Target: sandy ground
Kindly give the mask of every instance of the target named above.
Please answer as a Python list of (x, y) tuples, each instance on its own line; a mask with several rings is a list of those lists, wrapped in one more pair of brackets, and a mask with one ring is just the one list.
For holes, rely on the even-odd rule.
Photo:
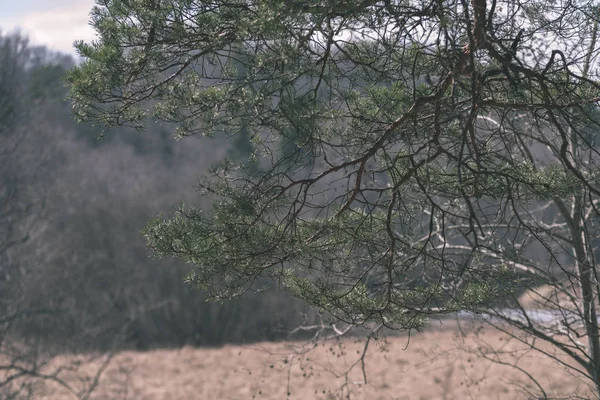
[[(529, 372), (546, 391), (548, 398), (591, 398), (586, 380), (562, 367), (548, 356), (530, 350), (524, 345), (488, 327), (461, 323), (462, 335), (454, 322), (442, 329), (429, 330), (409, 336), (391, 337), (370, 342), (364, 359), (366, 379), (362, 369), (361, 356), (365, 347), (365, 339), (349, 338), (321, 343), (315, 347), (307, 342), (265, 343), (209, 349), (186, 348), (143, 352), (122, 352), (115, 355), (99, 380), (91, 399), (163, 399), (167, 400), (216, 399), (371, 399), (375, 400), (392, 399), (538, 399), (539, 389), (521, 370)], [(61, 378), (76, 387), (88, 384), (93, 380), (91, 372), (101, 366), (102, 358), (91, 364), (83, 363), (81, 367), (62, 373)], [(72, 397), (57, 384), (45, 384), (35, 398), (43, 399), (67, 399)], [(491, 359), (500, 360), (510, 365), (495, 364)]]

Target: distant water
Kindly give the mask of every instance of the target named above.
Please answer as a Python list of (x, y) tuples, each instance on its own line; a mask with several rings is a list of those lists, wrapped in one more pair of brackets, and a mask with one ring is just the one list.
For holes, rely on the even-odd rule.
[[(571, 325), (583, 320), (578, 312), (570, 310), (554, 310), (542, 309), (526, 310), (526, 317), (521, 309), (512, 309), (506, 308), (487, 313), (474, 313), (466, 311), (460, 311), (453, 316), (463, 319), (501, 320), (503, 320), (498, 315), (517, 321), (524, 322), (528, 319), (539, 324), (551, 324), (563, 322), (567, 322)], [(597, 321), (600, 323), (600, 316)]]

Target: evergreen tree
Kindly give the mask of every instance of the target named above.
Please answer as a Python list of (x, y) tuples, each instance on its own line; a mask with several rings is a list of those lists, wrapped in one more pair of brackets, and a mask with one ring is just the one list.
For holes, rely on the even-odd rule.
[[(128, 125), (141, 130), (148, 117), (177, 125), (178, 135), (250, 134), (257, 170), (231, 160), (218, 166), (201, 182), (202, 193), (215, 201), (210, 211), (185, 206), (172, 216), (155, 218), (144, 231), (149, 244), (158, 256), (173, 255), (194, 265), (188, 279), (220, 300), (263, 288), (265, 278), (352, 326), (372, 323), (397, 329), (419, 327), (427, 316), (462, 310), (479, 312), (516, 293), (523, 279), (554, 283), (576, 280), (588, 346), (575, 349), (585, 355), (577, 359), (600, 390), (600, 344), (595, 302), (598, 296), (592, 236), (597, 226), (599, 190), (597, 149), (587, 140), (598, 123), (594, 109), (598, 101), (597, 58), (598, 5), (593, 1), (559, 3), (542, 0), (490, 0), (454, 1), (386, 0), (328, 1), (224, 0), (208, 1), (115, 0), (99, 2), (92, 12), (92, 24), (100, 36), (98, 42), (76, 44), (85, 61), (70, 73), (71, 97), (77, 117), (111, 126)], [(537, 336), (549, 341), (545, 326)]]

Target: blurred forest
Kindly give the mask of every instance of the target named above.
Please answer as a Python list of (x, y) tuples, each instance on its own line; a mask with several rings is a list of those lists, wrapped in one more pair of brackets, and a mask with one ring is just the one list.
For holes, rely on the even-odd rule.
[(226, 342), (246, 342), (284, 338), (297, 323), (304, 309), (301, 303), (276, 290), (223, 304), (207, 303), (202, 293), (184, 282), (186, 267), (176, 260), (156, 262), (150, 258), (140, 231), (150, 218), (161, 212), (173, 210), (181, 199), (204, 206), (194, 187), (200, 174), (224, 157), (244, 157), (249, 145), (239, 138), (231, 143), (224, 139), (189, 138), (183, 143), (173, 140), (171, 127), (152, 124), (144, 133), (125, 128), (104, 132), (88, 124), (77, 124), (65, 99), (67, 92), (63, 79), (65, 72), (74, 65), (74, 60), (68, 56), (30, 45), (22, 34), (5, 34), (0, 37), (0, 233), (0, 355), (7, 354), (24, 343), (31, 349), (79, 352), (193, 345), (219, 345)]

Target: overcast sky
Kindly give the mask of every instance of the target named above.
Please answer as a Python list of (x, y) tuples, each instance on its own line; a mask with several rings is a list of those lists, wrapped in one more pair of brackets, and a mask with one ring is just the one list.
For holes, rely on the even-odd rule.
[(94, 38), (93, 30), (88, 25), (88, 14), (94, 4), (94, 0), (0, 0), (0, 30), (4, 33), (18, 29), (29, 36), (30, 40), (35, 44), (43, 44), (54, 50), (58, 50), (66, 53), (75, 54), (72, 45), (74, 40), (81, 39), (88, 41)]

